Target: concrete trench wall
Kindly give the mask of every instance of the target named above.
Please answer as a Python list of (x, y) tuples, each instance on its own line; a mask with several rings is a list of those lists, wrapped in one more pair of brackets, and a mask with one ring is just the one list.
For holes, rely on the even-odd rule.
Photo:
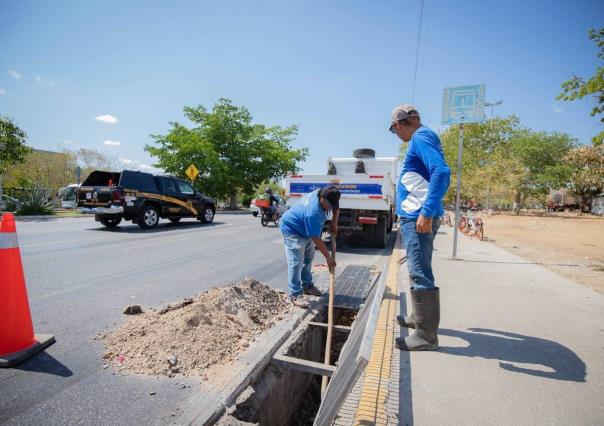
[[(313, 407), (312, 403), (308, 403), (305, 399), (314, 397), (310, 386), (317, 387), (317, 376), (296, 370), (269, 365), (263, 372), (258, 380), (242, 392), (237, 399), (236, 403), (218, 423), (218, 426), (256, 424), (264, 426), (312, 424), (312, 419), (317, 412), (309, 412), (309, 407)], [(326, 335), (326, 329), (307, 325), (311, 321), (325, 322), (326, 312), (321, 312), (312, 319), (305, 320), (289, 339), (289, 345), (284, 352), (286, 355), (311, 361), (322, 362)], [(334, 336), (335, 344), (340, 348), (342, 342), (348, 336), (335, 332)], [(337, 325), (340, 310), (334, 312)], [(292, 418), (295, 414), (304, 418)], [(318, 400), (315, 407), (318, 409)]]

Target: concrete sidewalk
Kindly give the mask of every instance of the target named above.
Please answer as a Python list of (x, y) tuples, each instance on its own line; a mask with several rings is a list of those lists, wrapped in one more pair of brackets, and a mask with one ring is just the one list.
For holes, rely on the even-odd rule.
[[(541, 425), (589, 425), (604, 424), (604, 296), (526, 260), (513, 255), (489, 242), (480, 242), (460, 234), (458, 261), (451, 260), (453, 228), (441, 227), (436, 243), (434, 266), (437, 283), (441, 289), (441, 311), (440, 348), (437, 352), (406, 353), (395, 350), (400, 368), (398, 392), (391, 392), (389, 405), (398, 402), (400, 424), (435, 425), (484, 425), (488, 424)], [(403, 299), (402, 311), (410, 307), (406, 265), (401, 268), (399, 284)], [(397, 331), (406, 336), (407, 330), (396, 327)]]

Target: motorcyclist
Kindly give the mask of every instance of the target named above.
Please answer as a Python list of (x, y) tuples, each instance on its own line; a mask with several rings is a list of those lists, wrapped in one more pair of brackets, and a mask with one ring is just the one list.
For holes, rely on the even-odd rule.
[(277, 206), (279, 202), (278, 198), (274, 196), (271, 188), (267, 187), (265, 190), (265, 195), (267, 195), (269, 199), (270, 204), (268, 213), (271, 218), (274, 217), (275, 214), (277, 210)]

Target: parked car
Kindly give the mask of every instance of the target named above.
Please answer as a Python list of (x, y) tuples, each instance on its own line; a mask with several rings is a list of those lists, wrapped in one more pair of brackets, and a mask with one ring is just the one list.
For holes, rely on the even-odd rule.
[[(286, 205), (286, 202), (284, 198), (283, 198), (279, 195), (273, 194), (278, 200), (277, 210), (281, 215), (290, 207)], [(256, 201), (257, 197), (251, 201), (250, 205), (250, 209), (254, 217), (257, 217), (260, 212), (260, 208), (256, 205)]]
[(124, 170), (123, 172), (94, 171), (82, 184), (78, 192), (78, 205), (84, 213), (95, 214), (95, 219), (107, 227), (116, 227), (123, 219), (130, 220), (143, 228), (154, 228), (158, 223), (160, 218), (165, 218), (176, 224), (183, 218), (195, 218), (203, 223), (211, 223), (214, 218), (216, 208), (214, 199), (205, 196), (196, 190), (187, 182), (173, 177), (157, 176), (144, 172)]

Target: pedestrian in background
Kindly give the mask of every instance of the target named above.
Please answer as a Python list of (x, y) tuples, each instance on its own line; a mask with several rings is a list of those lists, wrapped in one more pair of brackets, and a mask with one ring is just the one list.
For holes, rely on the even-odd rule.
[(304, 197), (281, 217), (280, 228), (283, 236), (288, 267), (288, 286), (290, 300), (297, 306), (307, 308), (308, 304), (302, 295), (320, 296), (321, 292), (314, 286), (311, 269), (316, 246), (325, 257), (329, 268), (335, 268), (336, 264), (335, 260), (331, 257), (325, 244), (321, 239), (321, 234), (329, 212), (332, 211), (331, 230), (334, 239), (337, 232), (337, 224), (339, 213), (339, 201), (341, 194), (336, 186), (331, 185), (321, 189), (317, 189)]
[(409, 317), (398, 316), (398, 321), (403, 326), (415, 329), (414, 333), (404, 338), (396, 338), (396, 346), (400, 349), (409, 351), (422, 350), (436, 350), (438, 346), (438, 329), (440, 318), (439, 289), (436, 285), (432, 269), (433, 242), (440, 224), (440, 217), (444, 215), (443, 198), (448, 189), (450, 181), (450, 170), (444, 157), (441, 141), (435, 132), (422, 124), (417, 109), (409, 104), (403, 104), (394, 109), (391, 116), (390, 131), (409, 144), (397, 185), (397, 213), (400, 218), (403, 243), (406, 250), (411, 290), (412, 313)]

